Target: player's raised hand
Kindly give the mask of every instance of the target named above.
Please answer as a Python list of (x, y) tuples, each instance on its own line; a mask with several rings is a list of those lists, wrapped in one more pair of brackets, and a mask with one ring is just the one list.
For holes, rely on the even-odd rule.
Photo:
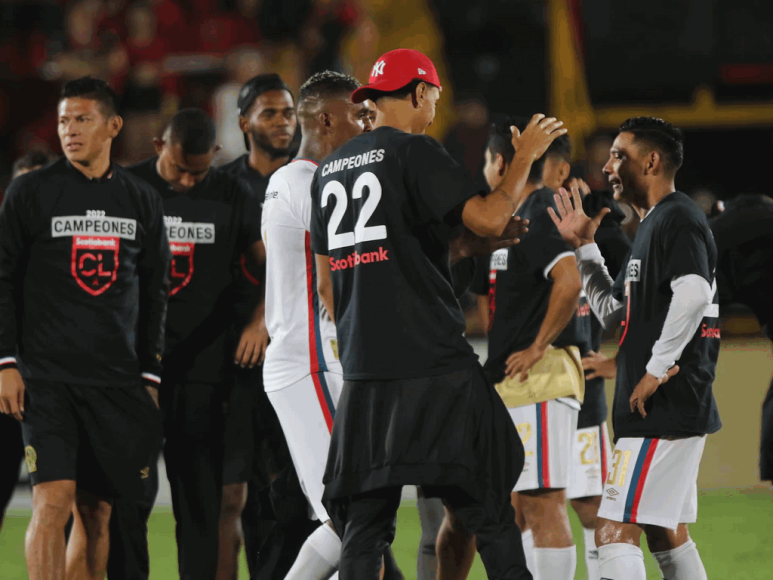
[(534, 345), (525, 350), (517, 352), (511, 354), (506, 361), (505, 373), (509, 378), (513, 378), (519, 374), (519, 381), (523, 382), (528, 379), (528, 375), (533, 366), (545, 356), (546, 349), (542, 349)]
[(515, 150), (516, 157), (524, 158), (532, 162), (540, 158), (555, 139), (560, 136), (567, 133), (567, 129), (563, 128), (563, 122), (553, 117), (547, 117), (543, 114), (535, 114), (522, 134), (516, 126), (511, 126), (512, 138), (512, 144)]
[(616, 360), (613, 358), (609, 358), (602, 354), (591, 351), (581, 360), (584, 371), (590, 371), (585, 377), (587, 381), (599, 377), (606, 379), (614, 379), (616, 375)]
[(645, 375), (637, 385), (629, 400), (630, 407), (632, 414), (636, 409), (643, 418), (647, 417), (645, 406), (646, 401), (652, 396), (660, 385), (664, 384), (672, 377), (678, 373), (680, 369), (678, 365), (676, 365), (668, 370), (665, 376), (659, 378), (647, 373)]
[(23, 421), (25, 385), (19, 372), (16, 368), (8, 368), (0, 372), (0, 412), (12, 416), (19, 421)]
[(558, 210), (557, 215), (552, 207), (548, 207), (548, 212), (564, 241), (575, 249), (583, 245), (594, 243), (594, 236), (602, 220), (611, 210), (604, 207), (593, 220), (587, 216), (583, 210), (581, 196), (578, 187), (571, 187), (571, 195), (565, 188), (560, 188), (558, 193), (553, 196)]
[(265, 324), (265, 320), (262, 316), (260, 320), (254, 321), (247, 325), (243, 331), (236, 351), (235, 360), (235, 364), (245, 368), (252, 368), (263, 363), (265, 356), (265, 352), (269, 342), (269, 335)]

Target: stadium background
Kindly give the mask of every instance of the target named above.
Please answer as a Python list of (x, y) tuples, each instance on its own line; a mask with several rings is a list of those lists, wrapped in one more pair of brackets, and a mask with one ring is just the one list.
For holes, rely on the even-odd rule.
[[(635, 4), (593, 0), (1, 0), (0, 11), (0, 187), (7, 185), (13, 160), (33, 147), (60, 153), (56, 131), (56, 103), (62, 82), (87, 74), (107, 79), (122, 96), (121, 112), (127, 122), (113, 152), (120, 163), (133, 163), (153, 154), (151, 140), (179, 107), (205, 108), (216, 120), (223, 149), (219, 162), (229, 161), (245, 151), (236, 122), (236, 97), (241, 83), (261, 72), (279, 72), (295, 91), (310, 73), (328, 68), (346, 71), (366, 82), (373, 62), (383, 52), (400, 46), (425, 51), (437, 64), (444, 90), (437, 118), (430, 131), (471, 172), (479, 175), (489, 121), (498, 114), (546, 112), (565, 120), (574, 144), (574, 172), (598, 189), (606, 186), (601, 172), (615, 128), (627, 117), (642, 114), (661, 116), (686, 130), (686, 162), (676, 181), (708, 213), (713, 203), (742, 193), (771, 193), (767, 171), (773, 140), (773, 5), (765, 0), (656, 0)], [(725, 428), (709, 439), (700, 471), (700, 521), (692, 528), (710, 577), (770, 578), (773, 549), (766, 526), (773, 516), (770, 487), (759, 484), (757, 461), (761, 402), (773, 371), (770, 343), (764, 339), (754, 318), (740, 305), (723, 311), (723, 340), (715, 389)], [(29, 515), (29, 489), (21, 485), (0, 537), (0, 580), (26, 578), (22, 544)], [(162, 500), (151, 521), (152, 578), (164, 580), (176, 577), (173, 521), (169, 506)], [(407, 579), (413, 577), (420, 527), (409, 489), (399, 519), (395, 550)], [(486, 349), (473, 308), (468, 309), (468, 333), (484, 357)], [(470, 578), (485, 578), (478, 560)], [(660, 577), (648, 561), (649, 578)], [(613, 335), (604, 348), (614, 353)], [(584, 578), (584, 564), (579, 563), (577, 578)], [(634, 219), (626, 227), (634, 234)]]

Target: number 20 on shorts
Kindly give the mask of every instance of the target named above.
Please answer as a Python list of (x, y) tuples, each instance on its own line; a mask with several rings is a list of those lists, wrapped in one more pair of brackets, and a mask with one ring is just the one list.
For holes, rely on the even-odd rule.
[(336, 204), (332, 211), (328, 225), (328, 249), (331, 250), (353, 246), (358, 243), (381, 240), (387, 237), (386, 225), (367, 225), (379, 205), (382, 195), (382, 188), (380, 182), (375, 174), (371, 172), (365, 172), (358, 177), (354, 184), (352, 192), (352, 199), (359, 199), (363, 197), (364, 187), (368, 188), (369, 194), (362, 207), (356, 222), (353, 232), (337, 232), (348, 208), (348, 197), (345, 187), (341, 182), (334, 180), (327, 183), (322, 191), (321, 202), (321, 207), (326, 207), (332, 194), (336, 199)]

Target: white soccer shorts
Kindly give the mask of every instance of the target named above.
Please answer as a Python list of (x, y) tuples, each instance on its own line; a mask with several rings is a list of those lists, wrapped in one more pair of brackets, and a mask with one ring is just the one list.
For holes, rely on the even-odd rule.
[(612, 453), (606, 421), (600, 425), (580, 429), (578, 428), (575, 435), (569, 479), (570, 483), (567, 492), (567, 498), (572, 499), (599, 496), (603, 493), (609, 467), (611, 463)]
[(560, 400), (551, 400), (545, 402), (508, 409), (524, 446), (525, 454), (524, 468), (513, 491), (523, 491), (544, 488), (567, 488), (569, 483), (569, 474), (571, 462), (571, 452), (575, 435), (579, 410)]
[(673, 440), (642, 438), (620, 438), (615, 446), (598, 517), (624, 523), (648, 524), (675, 530), (679, 523), (694, 523), (697, 519), (697, 477), (706, 437), (699, 436)]
[(311, 374), (289, 386), (278, 390), (267, 391), (267, 395), (275, 410), (280, 422), (303, 490), (317, 518), (323, 523), (330, 519), (322, 504), (321, 499), (324, 491), (323, 478), (326, 466), (335, 412), (343, 385), (343, 375), (328, 372)]

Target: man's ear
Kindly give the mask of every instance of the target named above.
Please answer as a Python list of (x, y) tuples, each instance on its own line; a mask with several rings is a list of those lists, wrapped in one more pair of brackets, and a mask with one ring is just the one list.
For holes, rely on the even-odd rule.
[(507, 171), (507, 165), (502, 154), (498, 153), (496, 155), (495, 161), (497, 168), (497, 172), (499, 176), (504, 176)]
[(238, 121), (238, 125), (242, 133), (248, 133), (248, 122), (249, 124), (248, 118), (243, 116), (239, 116)]
[(413, 107), (417, 109), (422, 107), (427, 98), (428, 84), (421, 82), (416, 87), (412, 94), (412, 103)]
[(114, 115), (108, 119), (109, 133), (112, 139), (113, 138), (117, 137), (121, 130), (123, 126), (123, 119), (118, 115)]
[(333, 116), (327, 111), (323, 111), (318, 114), (318, 119), (321, 126), (324, 130), (329, 130), (334, 126), (335, 122)]
[(162, 139), (158, 138), (154, 138), (153, 140), (153, 144), (156, 155), (160, 156), (163, 150), (165, 142)]
[(571, 171), (571, 166), (567, 161), (562, 161), (560, 165), (559, 172), (560, 180), (563, 184), (568, 178)]
[(662, 157), (658, 151), (653, 150), (647, 154), (645, 159), (644, 170), (644, 175), (655, 175), (663, 171), (663, 161)]

